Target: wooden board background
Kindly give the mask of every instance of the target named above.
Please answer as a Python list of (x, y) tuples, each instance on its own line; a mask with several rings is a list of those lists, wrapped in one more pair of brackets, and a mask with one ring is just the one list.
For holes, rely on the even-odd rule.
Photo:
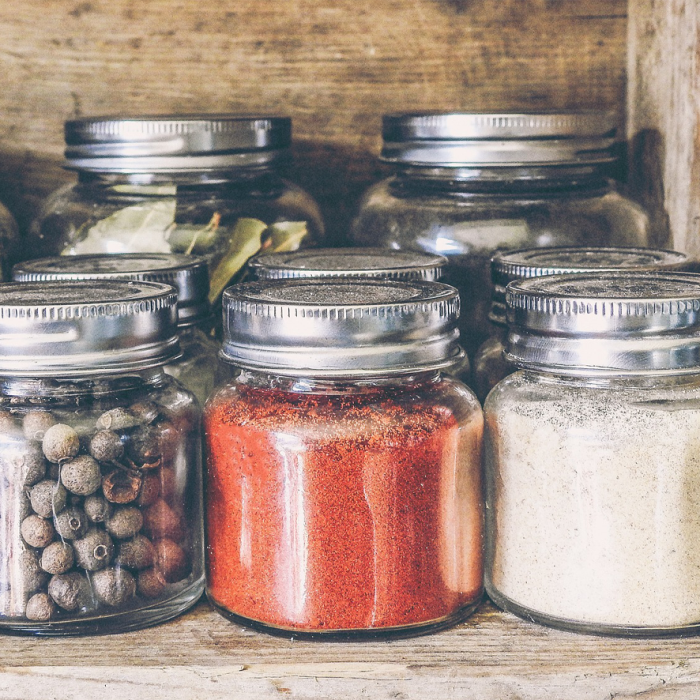
[(433, 109), (497, 110), (605, 107), (624, 112), (627, 0), (146, 0), (24, 0), (0, 4), (0, 195), (24, 227), (40, 199), (71, 176), (60, 170), (63, 119), (107, 113), (266, 112), (289, 114), (294, 118), (296, 164), (293, 176), (318, 198), (334, 240), (341, 235), (362, 191), (381, 174), (376, 162), (381, 114), (390, 111)]

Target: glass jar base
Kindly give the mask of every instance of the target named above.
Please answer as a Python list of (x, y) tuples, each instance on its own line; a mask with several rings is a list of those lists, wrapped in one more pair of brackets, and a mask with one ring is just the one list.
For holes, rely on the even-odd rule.
[(0, 632), (6, 634), (48, 636), (54, 637), (71, 636), (99, 635), (134, 631), (166, 622), (185, 612), (199, 600), (204, 590), (204, 580), (199, 580), (171, 598), (159, 601), (148, 607), (131, 610), (60, 621), (44, 623), (27, 621), (0, 621)]
[(372, 640), (410, 638), (438, 632), (456, 625), (467, 619), (476, 609), (482, 600), (482, 596), (449, 615), (438, 619), (414, 624), (370, 629), (361, 629), (309, 631), (272, 625), (239, 615), (216, 603), (211, 596), (207, 596), (213, 608), (223, 616), (238, 625), (261, 632), (284, 638), (306, 641), (319, 641), (352, 642)]
[(530, 622), (565, 631), (600, 636), (632, 637), (641, 638), (693, 636), (700, 634), (700, 622), (679, 626), (634, 626), (585, 622), (556, 617), (522, 606), (499, 593), (487, 584), (486, 591), (489, 598), (495, 605), (504, 610)]

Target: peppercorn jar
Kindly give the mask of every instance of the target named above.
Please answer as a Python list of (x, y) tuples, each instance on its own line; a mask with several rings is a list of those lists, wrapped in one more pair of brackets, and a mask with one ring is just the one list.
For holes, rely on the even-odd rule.
[(213, 393), (205, 406), (207, 573), (209, 599), (224, 616), (247, 626), (280, 635), (327, 639), (344, 639), (421, 634), (456, 623), (472, 612), (482, 594), (482, 503), (480, 470), (482, 418), (479, 402), (462, 383), (440, 371), (461, 357), (456, 326), (459, 300), (456, 289), (436, 282), (380, 280), (294, 280), (248, 282), (225, 291), (223, 359), (237, 368), (235, 376)]
[(195, 604), (203, 589), (203, 539), (201, 510), (199, 409), (195, 398), (162, 368), (177, 355), (176, 294), (170, 285), (137, 281), (96, 280), (81, 282), (15, 283), (0, 285), (0, 630), (58, 636), (128, 631), (168, 620)]
[(616, 116), (601, 111), (551, 114), (515, 114), (439, 113), (385, 115), (381, 160), (393, 167), (395, 173), (366, 192), (351, 228), (353, 244), (418, 249), (448, 256), (450, 263), (446, 280), (458, 288), (463, 298), (461, 321), (463, 344), (471, 358), (489, 334), (488, 316), (491, 293), (488, 262), (497, 251), (524, 248), (574, 245), (597, 246), (648, 246), (648, 218), (639, 206), (620, 193), (608, 174), (616, 159)]
[(487, 538), (485, 580), (488, 594), (497, 605), (527, 619), (572, 631), (644, 636), (700, 631), (700, 509), (700, 276), (668, 272), (615, 272), (551, 276), (512, 282), (506, 292), (509, 327), (506, 356), (522, 369), (500, 381), (486, 399)]
[(221, 114), (150, 117), (96, 117), (69, 121), (65, 123), (66, 168), (77, 172), (78, 181), (53, 193), (30, 226), (27, 257), (58, 255), (108, 253), (174, 253), (203, 255), (211, 266), (211, 302), (217, 301), (226, 285), (258, 250), (286, 251), (317, 242), (324, 230), (317, 204), (304, 190), (280, 176), (280, 168), (288, 158), (291, 141), (291, 119), (283, 117), (259, 117)]
[(492, 300), (489, 318), (491, 325), (491, 336), (481, 345), (474, 357), (472, 386), (479, 399), (483, 402), (491, 389), (502, 379), (516, 369), (505, 360), (504, 350), (507, 333), (505, 294), (507, 285), (512, 281), (559, 274), (577, 274), (594, 271), (679, 271), (687, 269), (691, 262), (687, 255), (680, 252), (660, 249), (640, 248), (620, 248), (561, 247), (552, 249), (534, 248), (498, 253), (491, 259)]
[(209, 282), (207, 263), (202, 257), (173, 254), (142, 253), (138, 254), (60, 256), (37, 259), (14, 265), (13, 278), (16, 282), (70, 281), (96, 279), (128, 279), (158, 282), (173, 286), (177, 292), (177, 327), (181, 352), (178, 357), (164, 366), (164, 371), (177, 379), (192, 392), (202, 406), (213, 388), (218, 361), (219, 345), (211, 338), (212, 314), (208, 300)]

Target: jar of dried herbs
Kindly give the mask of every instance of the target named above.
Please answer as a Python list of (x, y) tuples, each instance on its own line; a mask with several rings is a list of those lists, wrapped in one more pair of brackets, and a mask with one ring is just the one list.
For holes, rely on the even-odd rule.
[(281, 177), (280, 168), (287, 158), (291, 141), (291, 118), (230, 115), (87, 118), (66, 122), (66, 167), (77, 172), (78, 182), (53, 193), (31, 225), (26, 257), (105, 253), (193, 253), (206, 257), (211, 269), (211, 301), (217, 301), (226, 286), (244, 266), (248, 258), (261, 250), (286, 252), (320, 239), (324, 230), (317, 204), (303, 189)]
[(410, 248), (446, 255), (451, 262), (445, 279), (460, 290), (463, 302), (460, 322), (463, 345), (471, 356), (489, 334), (488, 316), (491, 293), (489, 259), (499, 250), (570, 245), (601, 246), (648, 246), (648, 219), (641, 208), (621, 194), (612, 183), (609, 175), (616, 158), (616, 120), (613, 114), (594, 112), (552, 114), (521, 114), (437, 113), (385, 115), (381, 160), (392, 165), (396, 172), (367, 191), (352, 227), (351, 237), (355, 244), (399, 249)]
[(203, 590), (200, 411), (194, 396), (162, 368), (179, 353), (176, 326), (176, 294), (171, 286), (143, 281), (96, 280), (77, 282), (28, 282), (0, 285), (0, 630), (45, 635), (74, 635), (126, 631), (166, 621), (194, 605)]
[(131, 279), (157, 282), (172, 285), (177, 291), (178, 321), (177, 325), (181, 355), (164, 366), (164, 370), (177, 379), (194, 394), (202, 406), (213, 388), (218, 362), (219, 345), (211, 336), (212, 314), (208, 300), (209, 278), (206, 261), (202, 257), (173, 254), (139, 253), (141, 254), (60, 256), (33, 260), (18, 264), (13, 269), (13, 279), (18, 282), (64, 281), (112, 279)]

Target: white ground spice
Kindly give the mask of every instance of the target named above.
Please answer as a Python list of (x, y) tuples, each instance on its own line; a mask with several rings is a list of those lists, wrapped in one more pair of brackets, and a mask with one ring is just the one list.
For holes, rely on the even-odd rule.
[(535, 384), (520, 372), (499, 385), (487, 404), (487, 434), (497, 475), (492, 479), (491, 527), (495, 527), (493, 550), (488, 564), (491, 586), (515, 603), (547, 616), (604, 625), (669, 627), (700, 622), (700, 388), (697, 384), (671, 389), (607, 389)]

